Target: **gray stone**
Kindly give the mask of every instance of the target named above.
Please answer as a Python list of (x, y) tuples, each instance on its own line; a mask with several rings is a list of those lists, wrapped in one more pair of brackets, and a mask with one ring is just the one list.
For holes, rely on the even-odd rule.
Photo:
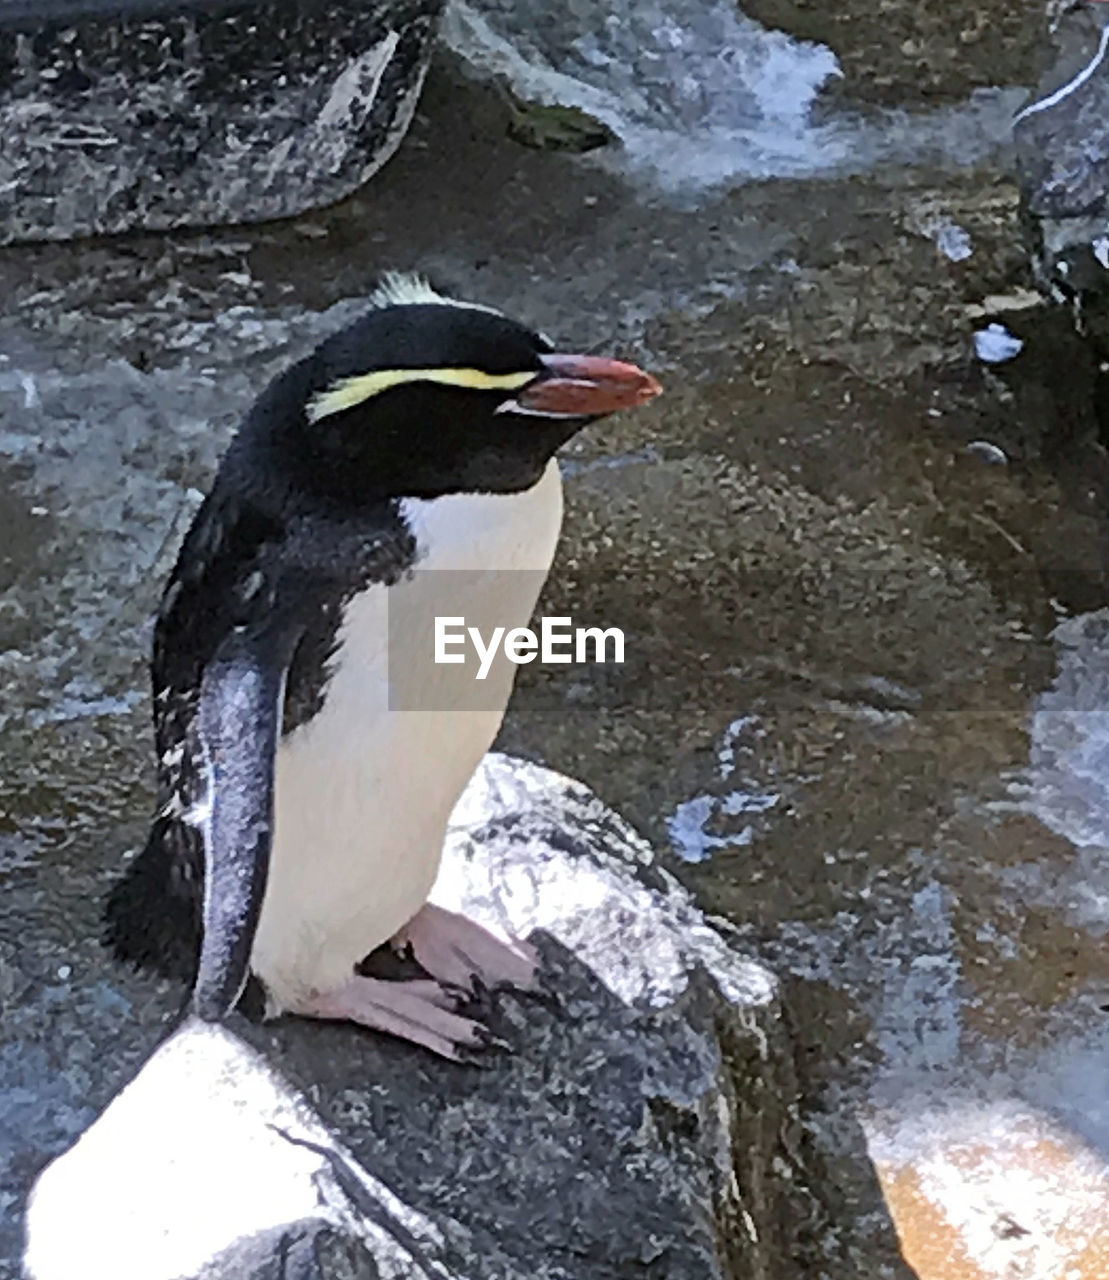
[[(238, 1022), (230, 1029), (185, 1022), (76, 1144), (41, 1174), (28, 1209), (26, 1273), (32, 1280), (176, 1280), (203, 1278), (412, 1276), (534, 1278), (782, 1276), (806, 1262), (818, 1215), (802, 1188), (808, 1181), (794, 1109), (797, 1091), (775, 983), (765, 970), (737, 954), (627, 825), (585, 788), (537, 765), (491, 754), (461, 803), (433, 900), (537, 940), (556, 996), (497, 998), (492, 1026), (514, 1046), (483, 1069), (458, 1066), (350, 1029), (288, 1021), (282, 1033)], [(333, 1122), (327, 1125), (279, 1071), (302, 1086)]]
[(1047, 69), (1032, 100), (1017, 114), (1014, 130), (1021, 176), (1022, 201), (1033, 250), (1033, 259), (1041, 284), (1061, 299), (1077, 299), (1090, 313), (1109, 352), (1109, 325), (1097, 323), (1098, 312), (1109, 315), (1109, 37), (1109, 10), (1104, 4), (1056, 6)]
[[(35, 1277), (75, 1276), (146, 1280), (164, 1276), (376, 1275), (362, 1250), (342, 1249), (350, 1266), (322, 1271), (316, 1263), (321, 1249), (333, 1250), (351, 1227), (336, 1169), (356, 1168), (294, 1092), (243, 1042), (226, 1029), (189, 1020), (163, 1045), (67, 1156), (51, 1165), (38, 1183), (28, 1210), (27, 1274)], [(372, 1192), (384, 1203), (388, 1192), (375, 1184)], [(274, 1270), (277, 1258), (285, 1258), (285, 1271)]]
[(264, 5), (246, 0), (135, 0), (119, 5), (57, 0), (36, 7), (21, 0), (0, 1), (0, 243), (175, 226), (249, 222), (286, 216), (341, 199), (366, 181), (394, 152), (410, 121), (424, 78), (442, 0), (327, 0), (272, 0)]

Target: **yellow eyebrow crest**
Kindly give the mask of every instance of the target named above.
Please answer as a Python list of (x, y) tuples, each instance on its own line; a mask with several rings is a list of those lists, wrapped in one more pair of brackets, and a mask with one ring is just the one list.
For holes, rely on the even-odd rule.
[(430, 382), (473, 390), (517, 390), (538, 377), (538, 371), (533, 371), (494, 375), (475, 368), (453, 367), (380, 370), (339, 380), (326, 390), (315, 395), (307, 402), (306, 411), (309, 421), (315, 423), (326, 417), (351, 408), (396, 386), (417, 382)]

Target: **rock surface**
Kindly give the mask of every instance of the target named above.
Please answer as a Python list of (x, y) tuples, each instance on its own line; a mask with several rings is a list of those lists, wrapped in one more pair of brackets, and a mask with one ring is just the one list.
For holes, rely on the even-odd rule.
[[(735, 180), (867, 171), (874, 163), (981, 163), (1009, 149), (1012, 113), (1024, 95), (991, 85), (933, 112), (906, 112), (873, 103), (886, 99), (873, 66), (861, 77), (840, 60), (843, 43), (800, 41), (787, 34), (794, 22), (777, 17), (764, 28), (748, 6), (729, 0), (578, 0), (568, 5), (552, 5), (543, 0), (452, 0), (444, 16), (442, 39), (475, 78), (510, 90), (510, 98), (529, 108), (574, 108), (588, 137), (619, 144), (603, 148), (602, 162), (610, 171), (632, 173), (665, 191), (682, 193)], [(980, 31), (1025, 45), (1037, 26), (1005, 4), (984, 15), (982, 3), (945, 1), (924, 23), (947, 32), (970, 16)], [(892, 0), (883, 6), (881, 28), (903, 46), (890, 62), (898, 79), (916, 81), (917, 92), (934, 101), (941, 84), (907, 56), (914, 42), (894, 35), (897, 25), (916, 26), (915, 15), (927, 7), (911, 0)], [(832, 98), (855, 103), (864, 84), (867, 110), (836, 115), (830, 111)], [(543, 120), (540, 145), (550, 146), (559, 133)], [(956, 47), (963, 53), (968, 26), (962, 25)], [(529, 126), (523, 136), (534, 146), (536, 132)], [(510, 125), (510, 135), (519, 138), (519, 120)]]
[(1020, 166), (1023, 202), (1033, 244), (1034, 262), (1042, 284), (1063, 300), (1077, 299), (1104, 357), (1109, 354), (1109, 6), (1098, 4), (1056, 5), (1049, 62), (1033, 100), (1018, 114), (1014, 128)]
[[(341, 1209), (344, 1195), (337, 1177), (355, 1178), (354, 1167), (296, 1095), (247, 1045), (225, 1029), (190, 1020), (165, 1044), (69, 1154), (52, 1165), (42, 1177), (29, 1209), (26, 1272), (33, 1277), (80, 1275), (131, 1280), (191, 1276), (270, 1276), (278, 1259), (285, 1261), (283, 1275), (373, 1276), (357, 1237), (342, 1242), (341, 1233), (351, 1225)], [(388, 1196), (383, 1188), (374, 1188), (381, 1202)], [(340, 1265), (336, 1250), (352, 1265)]]
[(113, 6), (58, 0), (37, 7), (19, 0), (2, 0), (0, 18), (0, 242), (73, 237), (132, 229), (249, 222), (282, 217), (334, 202), (360, 186), (392, 155), (408, 126), (422, 85), (442, 0), (330, 0), (324, 5), (288, 0), (259, 6), (246, 0), (137, 0)]
[[(460, 803), (434, 901), (526, 936), (536, 930), (555, 996), (497, 999), (492, 1024), (515, 1049), (480, 1068), (457, 1066), (353, 1030), (290, 1022), (274, 1042), (267, 1030), (238, 1025), (265, 1057), (229, 1030), (186, 1021), (83, 1137), (41, 1175), (28, 1210), (27, 1274), (34, 1280), (155, 1280), (416, 1275), (579, 1278), (639, 1274), (666, 1279), (782, 1275), (808, 1258), (817, 1217), (805, 1192), (795, 1105), (798, 1092), (774, 981), (765, 970), (735, 954), (630, 828), (583, 787), (539, 766), (492, 754)], [(346, 1152), (270, 1063), (345, 1107)], [(336, 1054), (341, 1040), (358, 1051)]]

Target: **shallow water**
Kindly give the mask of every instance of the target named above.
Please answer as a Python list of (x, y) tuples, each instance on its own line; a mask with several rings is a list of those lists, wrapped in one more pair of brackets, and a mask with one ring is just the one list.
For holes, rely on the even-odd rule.
[(623, 6), (595, 0), (555, 7), (483, 0), (477, 7), (455, 0), (445, 17), (444, 40), (480, 73), (496, 78), (528, 100), (580, 107), (605, 123), (623, 143), (619, 156), (605, 156), (611, 167), (673, 195), (691, 197), (703, 189), (740, 180), (859, 173), (886, 164), (970, 165), (995, 157), (1008, 147), (1011, 117), (1026, 97), (1022, 89), (981, 89), (960, 104), (912, 112), (888, 107), (865, 113), (855, 109), (818, 110), (820, 91), (843, 75), (838, 58), (827, 45), (796, 39), (753, 21), (728, 0), (655, 0)]

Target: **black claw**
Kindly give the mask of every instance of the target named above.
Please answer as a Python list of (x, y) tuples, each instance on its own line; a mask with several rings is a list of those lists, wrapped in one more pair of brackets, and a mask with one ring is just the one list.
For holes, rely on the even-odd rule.
[(513, 1051), (512, 1045), (491, 1031), (488, 1027), (480, 1025), (473, 1041), (467, 1044), (455, 1045), (459, 1060), (468, 1065), (486, 1068), (492, 1068), (501, 1057)]
[(452, 983), (440, 981), (438, 986), (455, 1001), (453, 1012), (457, 1012), (472, 1002), (474, 996), (472, 991), (465, 987)]
[(563, 997), (558, 987), (554, 976), (547, 972), (539, 971), (534, 985), (524, 993), (553, 1012), (562, 1012), (564, 1008)]
[(497, 1035), (487, 1028), (483, 1028), (483, 1034), (481, 1038), (481, 1046), (483, 1051), (491, 1053), (511, 1053), (514, 1049), (510, 1042)]

